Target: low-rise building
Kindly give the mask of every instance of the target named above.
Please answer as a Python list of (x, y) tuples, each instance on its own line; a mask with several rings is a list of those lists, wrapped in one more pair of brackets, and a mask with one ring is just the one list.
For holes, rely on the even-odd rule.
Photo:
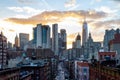
[(98, 60), (101, 61), (108, 60), (109, 59), (113, 59), (114, 60), (116, 56), (116, 52), (98, 52)]
[(0, 72), (0, 80), (20, 80), (19, 74), (20, 70), (20, 68), (13, 68), (11, 69), (5, 69), (1, 71)]
[(32, 58), (34, 55), (36, 58), (37, 59), (50, 58), (54, 57), (54, 52), (50, 49), (36, 48), (37, 49), (32, 48), (28, 48), (26, 53), (27, 55), (27, 57)]
[(85, 61), (75, 61), (75, 80), (89, 80), (89, 63)]
[[(120, 58), (120, 30), (118, 28), (115, 35), (114, 34), (114, 39), (110, 40), (109, 45), (109, 49), (110, 51), (114, 51), (117, 52), (117, 57), (115, 58), (119, 60)], [(120, 65), (120, 60), (119, 63)]]
[(108, 65), (110, 62), (111, 64), (110, 60), (108, 64), (106, 63), (104, 64), (107, 65), (107, 66), (104, 66), (99, 63), (94, 64), (90, 64), (89, 66), (90, 68), (89, 72), (90, 70), (90, 79), (88, 80), (120, 80), (120, 76), (119, 69), (115, 68), (109, 66), (108, 68)]

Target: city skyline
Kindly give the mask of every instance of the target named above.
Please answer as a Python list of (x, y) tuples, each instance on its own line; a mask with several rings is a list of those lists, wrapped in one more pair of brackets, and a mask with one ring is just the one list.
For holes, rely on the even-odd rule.
[[(32, 39), (33, 27), (40, 23), (43, 24), (47, 24), (51, 26), (52, 24), (57, 23), (58, 23), (58, 26), (59, 30), (57, 31), (60, 31), (60, 29), (66, 29), (66, 31), (68, 35), (67, 39), (68, 47), (71, 47), (71, 42), (73, 42), (78, 32), (82, 35), (81, 33), (82, 31), (82, 26), (84, 19), (85, 15), (86, 16), (86, 20), (88, 23), (89, 32), (91, 32), (91, 34), (94, 40), (97, 41), (101, 41), (103, 40), (103, 36), (105, 32), (105, 29), (114, 29), (119, 28), (120, 24), (120, 20), (119, 16), (120, 12), (120, 5), (119, 7), (120, 0), (84, 0), (86, 1), (80, 0), (63, 0), (58, 2), (57, 0), (51, 0), (53, 1), (45, 0), (40, 0), (42, 1), (36, 0), (13, 0), (15, 1), (10, 0), (6, 0), (4, 1), (0, 1), (0, 8), (1, 12), (0, 15), (0, 31), (4, 31), (3, 32), (10, 42), (14, 43), (14, 39), (16, 35), (16, 34), (23, 33), (29, 33), (30, 35), (30, 39)], [(97, 30), (97, 34), (96, 32)]]

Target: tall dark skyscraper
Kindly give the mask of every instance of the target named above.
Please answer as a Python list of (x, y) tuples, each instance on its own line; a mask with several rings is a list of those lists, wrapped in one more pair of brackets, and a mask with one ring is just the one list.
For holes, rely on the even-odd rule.
[(66, 48), (67, 41), (67, 37), (66, 30), (65, 29), (61, 29), (60, 31), (62, 43), (62, 49), (66, 49), (67, 47)]
[(86, 44), (84, 43), (87, 42), (88, 36), (88, 29), (87, 22), (84, 20), (82, 28), (82, 45)]
[(59, 57), (63, 52), (63, 51), (67, 49), (67, 45), (66, 47), (67, 43), (67, 34), (65, 29), (61, 29), (59, 34), (58, 35), (58, 40), (59, 46), (58, 44), (59, 48)]

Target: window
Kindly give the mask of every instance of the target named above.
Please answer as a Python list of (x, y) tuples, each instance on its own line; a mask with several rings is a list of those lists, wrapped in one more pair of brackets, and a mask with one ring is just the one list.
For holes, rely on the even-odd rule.
[(84, 73), (87, 73), (87, 69), (85, 67), (83, 70)]
[(100, 55), (100, 60), (102, 60), (102, 55)]
[(115, 57), (115, 55), (112, 55), (112, 57)]

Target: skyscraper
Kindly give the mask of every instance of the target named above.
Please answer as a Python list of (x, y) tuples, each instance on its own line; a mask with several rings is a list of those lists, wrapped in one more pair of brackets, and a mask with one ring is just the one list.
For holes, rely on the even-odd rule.
[(72, 48), (81, 48), (81, 37), (78, 32), (78, 35), (77, 35), (75, 40), (72, 44)]
[(88, 29), (87, 22), (85, 21), (83, 22), (82, 31), (82, 43), (83, 47), (84, 45), (87, 41), (88, 37)]
[(19, 36), (20, 41), (19, 39), (20, 43), (20, 48), (23, 49), (24, 49), (25, 45), (29, 42), (29, 34), (24, 33), (20, 33)]
[(19, 39), (17, 35), (16, 36), (15, 38), (15, 42), (14, 46), (17, 47), (19, 46)]
[(52, 27), (52, 51), (56, 54), (54, 55), (58, 55), (58, 51), (59, 53), (58, 49), (59, 51), (58, 44), (58, 24), (53, 24)]
[(58, 40), (59, 46), (58, 44), (59, 48), (59, 58), (65, 49), (66, 51), (67, 46), (66, 45), (67, 41), (67, 37), (65, 36), (67, 36), (66, 31), (65, 29), (61, 29), (60, 32), (59, 34), (58, 32)]
[(81, 36), (78, 34), (76, 38), (75, 45), (76, 43), (76, 48), (81, 48)]
[(91, 33), (89, 33), (89, 36), (87, 40), (87, 47), (92, 47), (94, 43), (92, 42), (94, 42), (92, 38)]
[(103, 42), (103, 46), (105, 51), (108, 51), (108, 44), (110, 40), (114, 39), (114, 34), (117, 32), (113, 29), (109, 30), (105, 30), (105, 33)]
[(34, 41), (33, 39), (35, 46), (36, 47), (42, 47), (42, 24), (37, 24), (37, 27), (33, 28), (33, 35), (34, 39), (33, 37)]
[(62, 52), (62, 42), (61, 33), (58, 33), (58, 44), (59, 48), (58, 46), (59, 50), (59, 55), (58, 53), (59, 57)]
[(50, 27), (47, 25), (43, 25), (42, 30), (42, 40), (43, 48), (50, 48)]
[(48, 48), (50, 48), (50, 27), (47, 25), (37, 24), (37, 27), (33, 28), (33, 42), (35, 45), (35, 47)]
[(67, 37), (66, 30), (65, 29), (61, 29), (60, 31), (62, 43), (62, 49), (66, 49), (67, 48), (66, 43), (67, 45)]
[[(37, 30), (38, 24), (37, 27), (33, 28), (33, 44), (36, 45), (37, 43)], [(39, 25), (40, 25), (40, 24), (39, 23)]]
[(7, 46), (7, 50), (11, 49), (10, 50), (13, 48), (12, 43), (8, 41)]

